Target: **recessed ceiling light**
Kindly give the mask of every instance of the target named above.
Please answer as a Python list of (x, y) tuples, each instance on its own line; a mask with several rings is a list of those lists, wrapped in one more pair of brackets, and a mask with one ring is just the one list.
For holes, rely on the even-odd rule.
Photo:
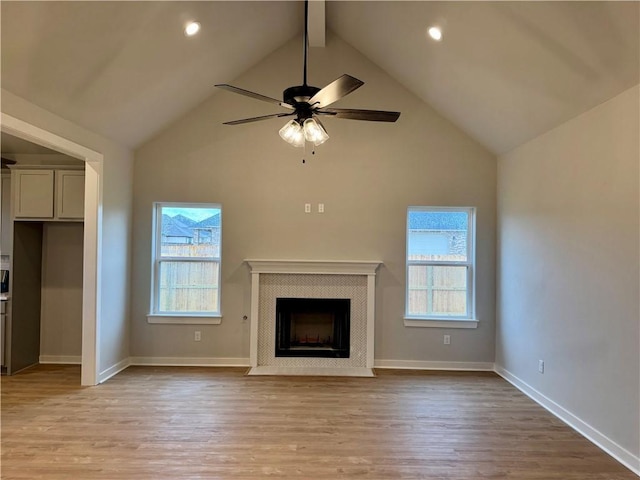
[(185, 30), (185, 35), (190, 36), (197, 34), (200, 29), (200, 23), (196, 22), (190, 22), (186, 25)]
[(439, 27), (433, 26), (428, 29), (428, 33), (431, 38), (436, 41), (441, 41), (442, 37), (442, 32)]

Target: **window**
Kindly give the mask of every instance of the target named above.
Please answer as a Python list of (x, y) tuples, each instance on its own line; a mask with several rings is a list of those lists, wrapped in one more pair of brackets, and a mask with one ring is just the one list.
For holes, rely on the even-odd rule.
[(407, 320), (452, 320), (473, 321), (475, 327), (474, 296), (474, 238), (475, 208), (409, 207), (407, 217), (407, 238), (406, 305), (405, 325)]
[[(154, 207), (155, 219), (155, 233), (153, 241), (153, 282), (150, 323), (175, 323), (171, 320), (165, 321), (160, 320), (152, 321), (152, 317), (220, 317), (220, 275), (221, 253), (221, 206), (214, 204), (155, 203)], [(186, 321), (177, 323), (195, 323)]]

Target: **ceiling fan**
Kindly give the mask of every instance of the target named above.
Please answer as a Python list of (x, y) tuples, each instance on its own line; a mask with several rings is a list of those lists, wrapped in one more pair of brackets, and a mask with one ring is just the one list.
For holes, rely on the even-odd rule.
[(279, 132), (281, 137), (289, 143), (297, 147), (303, 147), (307, 140), (316, 146), (322, 144), (329, 138), (324, 127), (318, 117), (325, 116), (347, 119), (383, 122), (394, 122), (400, 117), (400, 112), (373, 110), (333, 108), (326, 108), (363, 85), (362, 81), (346, 73), (321, 89), (307, 84), (308, 30), (308, 0), (305, 0), (303, 49), (304, 53), (303, 66), (303, 84), (285, 89), (283, 93), (283, 101), (227, 84), (217, 84), (216, 87), (235, 93), (246, 96), (285, 108), (286, 112), (279, 113), (225, 122), (224, 125), (236, 125), (282, 117), (294, 117)]

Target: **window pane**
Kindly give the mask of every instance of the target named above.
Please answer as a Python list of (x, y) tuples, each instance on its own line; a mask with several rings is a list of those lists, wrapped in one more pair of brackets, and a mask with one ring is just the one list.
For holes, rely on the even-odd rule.
[(219, 262), (196, 262), (164, 261), (159, 263), (159, 276), (160, 280), (159, 297), (159, 311), (164, 312), (219, 312), (218, 300), (219, 272)]
[(467, 261), (467, 235), (469, 220), (467, 212), (423, 211), (413, 210), (408, 212), (408, 260), (455, 261)]
[(161, 206), (160, 224), (161, 238), (160, 257), (205, 257), (220, 258), (220, 208), (192, 207), (175, 207)]
[(467, 266), (448, 266), (410, 265), (408, 269), (408, 315), (460, 316), (467, 316)]

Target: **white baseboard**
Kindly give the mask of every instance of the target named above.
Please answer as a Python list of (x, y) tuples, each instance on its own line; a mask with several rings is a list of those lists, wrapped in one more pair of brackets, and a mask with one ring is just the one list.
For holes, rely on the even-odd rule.
[(82, 361), (81, 355), (39, 355), (39, 364), (69, 364), (80, 365)]
[(427, 361), (405, 360), (374, 360), (374, 368), (403, 369), (430, 370), (450, 370), (473, 371), (494, 371), (494, 364), (490, 362), (466, 362), (444, 361)]
[(496, 365), (495, 372), (537, 403), (561, 420), (570, 426), (575, 430), (636, 474), (640, 476), (640, 458), (619, 445), (579, 418), (566, 409), (535, 389), (502, 367)]
[(129, 357), (130, 365), (141, 366), (213, 366), (218, 367), (222, 366), (245, 367), (250, 367), (250, 362), (249, 358), (235, 358), (213, 357)]
[(98, 378), (98, 384), (102, 383), (119, 373), (125, 369), (130, 365), (130, 358), (126, 358), (99, 373)]

